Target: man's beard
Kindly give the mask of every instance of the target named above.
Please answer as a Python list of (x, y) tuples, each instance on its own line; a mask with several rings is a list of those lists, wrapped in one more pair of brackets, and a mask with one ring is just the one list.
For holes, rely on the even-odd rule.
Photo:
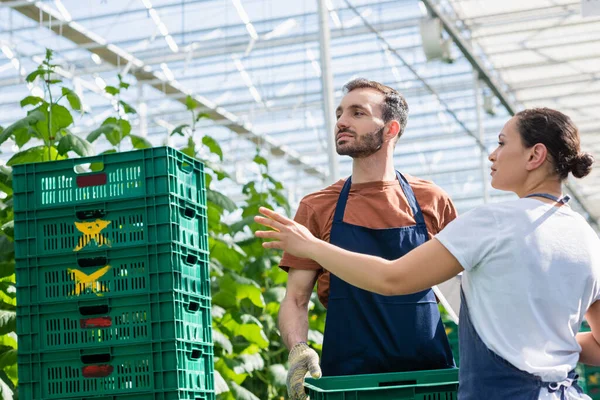
[(365, 158), (375, 153), (382, 147), (383, 141), (383, 133), (385, 126), (363, 136), (354, 135), (354, 143), (348, 143), (341, 145), (336, 142), (336, 150), (339, 155), (346, 155), (355, 158)]

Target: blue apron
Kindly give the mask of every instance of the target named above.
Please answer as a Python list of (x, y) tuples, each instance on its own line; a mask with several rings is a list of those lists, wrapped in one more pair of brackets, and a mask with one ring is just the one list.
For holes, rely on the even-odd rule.
[[(557, 392), (561, 394), (561, 399), (565, 399), (565, 390), (570, 386), (575, 387), (578, 392), (582, 393), (581, 389), (577, 384), (577, 375), (573, 370), (569, 374), (567, 380), (561, 383), (551, 382), (543, 382), (541, 378), (524, 371), (520, 370), (494, 352), (487, 348), (471, 323), (468, 306), (461, 288), (461, 305), (459, 325), (459, 339), (460, 361), (458, 399), (463, 400), (507, 400), (538, 400), (541, 388), (547, 388), (551, 392)], [(569, 200), (568, 196), (559, 199), (554, 196), (543, 193), (537, 193), (526, 197), (542, 197), (565, 203)]]
[[(321, 363), (323, 376), (335, 376), (450, 368), (455, 365), (433, 291), (429, 289), (414, 294), (401, 296), (384, 296), (360, 289), (345, 282), (331, 273), (330, 289)], [(428, 234), (423, 215), (412, 190), (405, 178), (400, 173), (395, 172), (414, 216), (417, 225), (387, 229), (371, 229), (342, 222), (351, 184), (351, 177), (346, 181), (337, 202), (330, 237), (330, 243), (350, 251), (377, 256), (390, 260), (397, 259), (428, 240)]]

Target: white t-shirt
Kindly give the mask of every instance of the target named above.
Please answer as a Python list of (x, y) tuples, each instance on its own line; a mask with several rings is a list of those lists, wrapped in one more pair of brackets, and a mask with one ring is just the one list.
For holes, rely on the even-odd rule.
[(513, 201), (486, 205), (470, 211), (450, 223), (436, 237), (456, 258), (465, 270), (462, 277), (462, 285), (473, 325), (487, 347), (519, 369), (538, 376), (545, 382), (562, 382), (578, 362), (580, 347), (575, 338), (588, 307), (600, 297), (600, 239), (584, 219), (568, 206), (558, 207), (533, 198), (524, 198)]

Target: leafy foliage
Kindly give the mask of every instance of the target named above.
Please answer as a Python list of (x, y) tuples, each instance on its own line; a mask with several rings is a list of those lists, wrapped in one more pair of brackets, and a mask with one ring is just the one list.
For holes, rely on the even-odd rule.
[[(169, 134), (182, 136), (186, 141), (181, 151), (205, 163), (209, 228), (209, 239), (213, 306), (212, 310), (215, 350), (215, 383), (219, 400), (248, 399), (282, 399), (285, 394), (287, 350), (282, 343), (276, 322), (280, 303), (285, 293), (286, 273), (277, 268), (281, 255), (263, 250), (260, 240), (252, 234), (258, 227), (253, 220), (260, 205), (290, 212), (283, 185), (269, 174), (268, 162), (258, 150), (253, 160), (260, 172), (255, 180), (244, 185), (241, 190), (242, 200), (235, 202), (217, 189), (223, 182), (231, 178), (222, 166), (224, 154), (218, 142), (207, 134), (200, 137), (195, 127), (198, 121), (210, 116), (197, 112), (198, 102), (188, 95), (186, 106), (190, 113), (190, 123), (178, 127)], [(0, 170), (0, 392), (2, 399), (10, 399), (17, 388), (15, 316), (16, 304), (11, 166), (22, 163), (56, 160), (68, 157), (93, 155), (93, 143), (102, 135), (114, 147), (106, 153), (118, 152), (124, 139), (129, 138), (133, 147), (137, 149), (152, 147), (147, 139), (133, 134), (129, 119), (137, 111), (121, 99), (121, 93), (130, 86), (118, 75), (118, 85), (105, 87), (106, 93), (114, 98), (115, 114), (108, 117), (84, 139), (69, 131), (82, 107), (81, 101), (74, 91), (61, 85), (55, 74), (56, 65), (52, 64), (52, 51), (48, 50), (42, 64), (26, 77), (27, 83), (41, 82), (45, 89), (45, 97), (27, 96), (20, 103), (27, 115), (4, 129), (0, 126), (0, 144), (11, 138), (20, 149)], [(316, 348), (320, 348), (325, 318), (324, 310), (316, 300), (311, 314), (309, 338)], [(27, 147), (33, 141), (35, 145)]]

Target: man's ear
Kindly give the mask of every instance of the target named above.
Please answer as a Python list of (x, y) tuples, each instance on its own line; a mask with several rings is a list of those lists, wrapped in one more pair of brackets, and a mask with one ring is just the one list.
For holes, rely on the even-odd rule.
[(396, 120), (391, 120), (386, 124), (388, 129), (387, 128), (386, 139), (393, 139), (397, 137), (399, 132), (400, 132), (400, 123)]
[(540, 167), (547, 159), (548, 153), (547, 149), (545, 145), (540, 143), (538, 143), (531, 147), (528, 151), (528, 158), (526, 166), (527, 170), (531, 171), (536, 169)]

